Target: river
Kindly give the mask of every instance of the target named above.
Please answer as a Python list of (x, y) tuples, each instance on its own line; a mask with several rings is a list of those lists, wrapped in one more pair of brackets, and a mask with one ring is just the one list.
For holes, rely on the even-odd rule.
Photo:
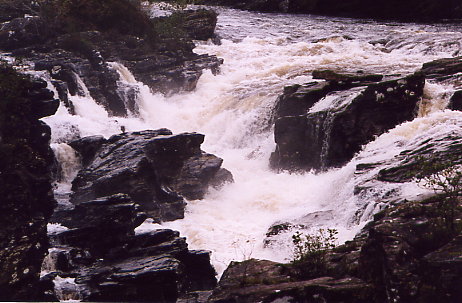
[(120, 131), (122, 125), (127, 131), (167, 127), (176, 133), (195, 131), (206, 135), (202, 149), (224, 159), (223, 166), (233, 173), (235, 182), (217, 190), (212, 189), (203, 200), (189, 201), (184, 219), (158, 225), (147, 222), (138, 228), (137, 233), (152, 228), (169, 228), (177, 230), (186, 237), (190, 248), (211, 250), (214, 267), (220, 275), (231, 260), (242, 260), (250, 258), (265, 258), (277, 261), (291, 260), (291, 231), (274, 238), (267, 246), (264, 241), (269, 227), (275, 223), (289, 222), (304, 232), (312, 232), (320, 228), (336, 228), (339, 232), (339, 243), (351, 239), (383, 204), (380, 200), (386, 192), (394, 189), (403, 198), (414, 199), (425, 192), (413, 182), (400, 185), (377, 184), (367, 195), (354, 196), (354, 187), (372, 177), (376, 170), (366, 176), (355, 174), (356, 164), (389, 159), (415, 144), (421, 139), (462, 126), (462, 113), (444, 110), (454, 86), (427, 82), (425, 99), (415, 120), (399, 126), (369, 144), (346, 166), (321, 173), (308, 172), (303, 174), (278, 173), (269, 169), (267, 160), (275, 147), (271, 122), (271, 114), (277, 97), (287, 85), (312, 81), (311, 72), (315, 69), (331, 69), (349, 72), (361, 71), (389, 75), (407, 75), (419, 69), (423, 63), (439, 58), (457, 56), (461, 50), (462, 26), (449, 24), (405, 24), (303, 15), (267, 14), (220, 8), (216, 32), (221, 39), (221, 45), (198, 42), (195, 53), (212, 54), (224, 59), (220, 74), (215, 76), (209, 71), (204, 71), (194, 92), (182, 93), (167, 97), (151, 93), (147, 87), (137, 82), (126, 68), (118, 63), (111, 64), (121, 75), (121, 87), (134, 87), (140, 92), (137, 100), (138, 112), (131, 113), (128, 118), (113, 118), (87, 94), (85, 97), (70, 97), (76, 108), (76, 115), (70, 115), (62, 105), (56, 115), (45, 120), (53, 129), (53, 146), (60, 160), (67, 169), (66, 181), (57, 190), (57, 197), (66, 197), (70, 181), (78, 168), (78, 160), (64, 143), (78, 133), (82, 136), (100, 134), (107, 137)]

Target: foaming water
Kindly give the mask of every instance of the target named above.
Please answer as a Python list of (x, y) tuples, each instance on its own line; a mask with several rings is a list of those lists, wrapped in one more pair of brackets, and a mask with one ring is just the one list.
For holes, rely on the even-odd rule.
[[(268, 168), (268, 158), (275, 147), (270, 120), (274, 103), (284, 86), (312, 81), (311, 72), (317, 68), (404, 75), (414, 72), (422, 63), (454, 54), (459, 46), (448, 42), (462, 37), (456, 28), (438, 26), (387, 24), (321, 17), (261, 14), (220, 9), (217, 32), (223, 38), (221, 46), (205, 43), (198, 45), (195, 52), (213, 54), (224, 59), (220, 74), (216, 76), (205, 70), (194, 91), (168, 97), (151, 93), (148, 87), (138, 83), (129, 70), (119, 63), (109, 63), (119, 73), (121, 86), (137, 90), (136, 110), (131, 111), (128, 118), (112, 117), (87, 94), (70, 97), (77, 115), (71, 115), (62, 105), (56, 115), (45, 119), (53, 128), (53, 142), (62, 143), (78, 137), (99, 134), (107, 137), (120, 131), (122, 126), (128, 131), (166, 127), (176, 132), (195, 131), (207, 135), (202, 148), (224, 159), (223, 166), (233, 172), (235, 183), (226, 185), (219, 190), (211, 190), (203, 200), (188, 201), (185, 218), (161, 225), (144, 224), (137, 232), (152, 228), (166, 227), (179, 230), (187, 238), (190, 248), (211, 250), (214, 264), (218, 273), (222, 272), (230, 261), (255, 257), (283, 261), (291, 258), (290, 234), (282, 234), (268, 245), (264, 245), (265, 234), (274, 223), (294, 223), (308, 232), (321, 227), (338, 228), (340, 242), (351, 239), (381, 206), (381, 198), (393, 188), (386, 184), (376, 184), (375, 191), (358, 196), (353, 195), (355, 187), (373, 178), (379, 168), (360, 174), (356, 173), (356, 164), (389, 160), (407, 148), (422, 136), (430, 136), (437, 127), (441, 132), (453, 125), (461, 125), (460, 113), (441, 111), (446, 105), (450, 88), (428, 83), (418, 119), (397, 127), (368, 145), (345, 167), (318, 174), (308, 172), (303, 174), (275, 173)], [(331, 106), (340, 106), (352, 96), (329, 96), (320, 101), (312, 110), (319, 110)], [(423, 190), (410, 183), (394, 190), (410, 198), (418, 196)], [(435, 44), (433, 39), (447, 44)]]

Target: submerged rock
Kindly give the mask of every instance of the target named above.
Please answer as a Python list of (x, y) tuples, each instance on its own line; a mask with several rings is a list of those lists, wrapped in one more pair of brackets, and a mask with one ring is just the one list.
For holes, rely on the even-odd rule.
[(205, 138), (202, 134), (188, 133), (173, 135), (167, 128), (155, 131), (146, 131), (122, 134), (113, 136), (99, 148), (93, 160), (81, 171), (73, 182), (73, 192), (71, 201), (77, 204), (100, 197), (120, 193), (128, 194), (136, 203), (140, 204), (143, 210), (157, 221), (166, 221), (178, 219), (183, 217), (185, 204), (183, 197), (187, 199), (202, 199), (207, 191), (209, 185), (217, 182), (215, 175), (222, 179), (222, 173), (218, 174), (223, 160), (215, 156), (201, 151), (200, 146)]
[(51, 134), (50, 128), (43, 122), (37, 119), (54, 114), (59, 104), (58, 100), (53, 99), (53, 94), (46, 89), (46, 83), (17, 73), (13, 68), (0, 63), (0, 200), (0, 301), (43, 301), (39, 279), (41, 264), (48, 250), (47, 224), (56, 203), (53, 196), (51, 181), (51, 169), (54, 160), (53, 153), (49, 146)]
[[(317, 90), (309, 89), (303, 91), (296, 97), (300, 100), (308, 100), (304, 106), (295, 108), (295, 112), (285, 111), (289, 116), (282, 116), (275, 121), (275, 140), (277, 144), (276, 150), (271, 157), (272, 168), (294, 170), (325, 169), (331, 167), (337, 167), (346, 163), (360, 150), (361, 146), (369, 142), (375, 137), (403, 122), (410, 120), (414, 117), (418, 102), (423, 95), (424, 77), (421, 73), (416, 73), (405, 78), (370, 84), (364, 89), (343, 92), (337, 95), (324, 95), (324, 102), (329, 98), (333, 99), (331, 103), (319, 109), (312, 106), (323, 96)], [(311, 98), (312, 94), (316, 98)]]

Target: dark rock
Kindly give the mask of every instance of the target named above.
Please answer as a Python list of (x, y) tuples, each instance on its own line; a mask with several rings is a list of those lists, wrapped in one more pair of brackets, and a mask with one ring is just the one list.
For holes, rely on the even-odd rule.
[(79, 203), (99, 197), (120, 193), (128, 194), (135, 202), (140, 204), (143, 210), (158, 221), (173, 220), (183, 217), (185, 203), (182, 198), (195, 199), (201, 199), (205, 194), (209, 185), (214, 179), (220, 168), (222, 160), (212, 155), (204, 153), (200, 150), (200, 146), (204, 139), (203, 135), (193, 133), (187, 134), (171, 135), (170, 130), (162, 130), (120, 134), (112, 137), (100, 148), (92, 162), (79, 173), (73, 184), (72, 202)]
[[(198, 55), (192, 52), (194, 45), (190, 39), (204, 39), (213, 38), (213, 33), (216, 22), (216, 13), (208, 10), (186, 11), (167, 17), (150, 21), (147, 16), (124, 1), (118, 1), (114, 8), (128, 7), (122, 16), (115, 17), (119, 22), (106, 22), (110, 27), (98, 24), (100, 16), (95, 16), (94, 12), (97, 8), (90, 8), (88, 2), (80, 6), (78, 15), (72, 11), (66, 11), (68, 20), (59, 16), (50, 21), (47, 14), (31, 17), (14, 19), (2, 25), (0, 29), (0, 49), (11, 51), (13, 55), (34, 62), (36, 70), (48, 70), (53, 79), (63, 82), (54, 82), (65, 105), (74, 113), (73, 105), (67, 100), (65, 84), (70, 94), (84, 96), (87, 92), (113, 116), (127, 116), (129, 111), (134, 112), (137, 94), (134, 90), (129, 94), (122, 92), (119, 74), (107, 63), (113, 61), (122, 63), (130, 69), (138, 80), (149, 86), (153, 92), (168, 94), (184, 91), (190, 91), (194, 89), (203, 69), (210, 69), (216, 74), (222, 61), (214, 56)], [(111, 27), (119, 33), (115, 40)], [(170, 28), (164, 31), (152, 30), (154, 28)], [(74, 22), (80, 18), (86, 19), (84, 23)], [(100, 2), (94, 2), (92, 6), (97, 6)], [(127, 19), (133, 17), (126, 25)], [(76, 30), (75, 26), (84, 28)]]
[(43, 81), (32, 80), (29, 76), (20, 75), (10, 67), (0, 64), (0, 191), (1, 198), (0, 209), (1, 218), (0, 239), (0, 301), (38, 301), (42, 299), (41, 287), (39, 282), (39, 278), (42, 262), (47, 252), (48, 244), (46, 225), (56, 203), (53, 197), (51, 182), (51, 168), (53, 161), (53, 154), (49, 146), (50, 128), (37, 119), (45, 114), (52, 114), (52, 107), (47, 106), (54, 101), (49, 100), (50, 92), (43, 90), (46, 85)]
[(398, 124), (413, 119), (417, 103), (423, 94), (424, 78), (422, 74), (417, 73), (402, 79), (386, 81), (369, 85), (357, 95), (348, 91), (340, 93), (335, 102), (334, 107), (306, 114), (281, 117), (275, 122), (275, 140), (277, 144), (276, 150), (271, 157), (271, 164), (273, 168), (295, 170), (322, 169), (344, 165), (360, 150), (361, 146), (372, 140), (376, 136), (385, 132)]
[(447, 58), (435, 60), (427, 63), (423, 64), (421, 71), (427, 78), (440, 79), (444, 79), (457, 73), (462, 72), (462, 57), (457, 57), (453, 58)]
[(94, 257), (101, 257), (105, 255), (110, 248), (121, 245), (125, 239), (133, 234), (133, 230), (144, 221), (146, 217), (130, 199), (125, 195), (114, 195), (114, 196), (86, 202), (76, 205), (74, 209), (55, 213), (51, 221), (62, 224), (70, 229), (56, 235), (57, 239), (53, 241), (67, 245), (87, 249)]
[(174, 12), (172, 18), (177, 18), (181, 19), (182, 28), (184, 29), (189, 37), (194, 40), (202, 40), (206, 41), (214, 37), (214, 33), (217, 21), (217, 14), (214, 10), (200, 9), (198, 10), (189, 10)]
[(421, 178), (436, 172), (435, 169), (447, 163), (458, 164), (462, 163), (462, 139), (459, 134), (449, 133), (442, 136), (436, 136), (430, 139), (426, 139), (419, 143), (415, 149), (403, 151), (393, 159), (391, 165), (381, 170), (376, 178), (381, 181), (394, 182), (399, 182), (399, 183), (411, 181), (415, 178)]
[(38, 17), (27, 17), (25, 18), (17, 18), (5, 23), (0, 25), (0, 49), (7, 50), (11, 50), (31, 45), (32, 44), (39, 44), (44, 42), (48, 38), (48, 34), (44, 30), (44, 25), (42, 20)]
[(209, 290), (216, 286), (215, 271), (211, 265), (209, 252), (201, 251), (189, 251), (185, 239), (180, 237), (178, 232), (164, 229), (138, 234), (134, 234), (134, 228), (142, 221), (136, 207), (124, 194), (81, 204), (73, 210), (57, 213), (54, 220), (73, 229), (52, 236), (55, 244), (60, 246), (69, 245), (73, 247), (53, 251), (55, 267), (59, 276), (75, 278), (80, 294), (73, 294), (86, 301), (114, 301), (118, 300), (131, 301), (175, 302), (178, 297), (188, 292)]
[(232, 262), (223, 275), (218, 287), (214, 291), (208, 302), (326, 302), (372, 302), (367, 300), (372, 296), (372, 287), (360, 279), (351, 277), (347, 278), (337, 279), (330, 277), (323, 277), (315, 279), (303, 281), (294, 281), (288, 274), (285, 266), (269, 261), (252, 259), (241, 262)]
[(419, 0), (410, 0), (405, 2), (397, 0), (381, 0), (373, 2), (365, 0), (327, 0), (323, 1), (311, 0), (261, 0), (257, 1), (251, 0), (236, 1), (230, 0), (202, 0), (200, 4), (214, 4), (231, 6), (236, 8), (266, 12), (278, 12), (301, 13), (350, 17), (385, 19), (413, 22), (418, 21), (433, 21), (445, 19), (460, 19), (462, 16), (462, 7), (458, 1), (450, 0), (441, 1), (433, 0), (417, 1)]
[(459, 90), (455, 92), (451, 98), (449, 103), (448, 108), (449, 109), (455, 110), (462, 111), (462, 90)]
[(214, 177), (210, 182), (209, 185), (215, 188), (220, 188), (225, 184), (234, 182), (234, 179), (232, 173), (228, 170), (224, 168), (220, 168), (217, 172)]
[(75, 115), (76, 114), (74, 105), (73, 104), (70, 99), (69, 100), (68, 93), (69, 89), (67, 83), (59, 80), (53, 80), (52, 83), (54, 87), (55, 87), (58, 94), (59, 100), (63, 102), (63, 103), (66, 107), (71, 115)]
[(76, 279), (77, 284), (87, 284), (91, 291), (89, 295), (84, 298), (88, 301), (136, 301), (141, 302), (145, 301), (156, 302), (176, 302), (178, 296), (180, 285), (178, 285), (181, 279), (181, 263), (177, 260), (169, 256), (160, 256), (156, 257), (137, 257), (128, 259), (102, 267), (97, 267)]
[(358, 73), (354, 74), (340, 73), (330, 70), (314, 70), (312, 74), (314, 79), (322, 79), (330, 81), (354, 82), (368, 82), (366, 81), (374, 82), (378, 82), (383, 79), (383, 75), (373, 74), (366, 74)]
[(85, 167), (89, 165), (93, 160), (96, 154), (107, 141), (103, 136), (89, 136), (72, 141), (67, 144), (79, 153), (82, 159), (82, 165)]
[(301, 115), (306, 114), (313, 105), (329, 93), (335, 90), (329, 82), (313, 82), (302, 85), (296, 85), (285, 87), (282, 95), (278, 97), (273, 114), (275, 120), (287, 116)]

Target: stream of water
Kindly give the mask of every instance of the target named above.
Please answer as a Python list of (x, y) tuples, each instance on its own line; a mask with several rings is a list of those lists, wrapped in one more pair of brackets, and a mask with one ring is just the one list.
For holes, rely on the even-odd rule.
[[(395, 74), (407, 75), (420, 68), (423, 63), (439, 58), (457, 56), (461, 50), (462, 28), (453, 24), (429, 25), (383, 23), (302, 15), (266, 14), (219, 9), (217, 32), (222, 39), (221, 45), (200, 42), (194, 51), (201, 54), (213, 54), (224, 59), (220, 74), (215, 76), (209, 71), (205, 71), (194, 91), (167, 97), (151, 93), (147, 87), (137, 82), (125, 67), (115, 62), (110, 65), (121, 74), (121, 87), (134, 86), (140, 92), (137, 102), (138, 114), (131, 113), (128, 118), (112, 117), (88, 95), (70, 97), (75, 107), (76, 115), (70, 115), (64, 106), (60, 107), (57, 114), (44, 120), (53, 128), (53, 148), (61, 161), (67, 162), (66, 181), (59, 188), (57, 193), (64, 196), (69, 189), (68, 183), (78, 166), (76, 158), (64, 143), (74, 137), (100, 134), (107, 137), (120, 131), (122, 125), (128, 131), (167, 127), (176, 133), (196, 131), (207, 135), (202, 149), (224, 159), (223, 166), (233, 173), (235, 182), (217, 190), (211, 190), (203, 200), (189, 201), (184, 219), (157, 225), (146, 222), (136, 230), (140, 233), (151, 228), (171, 228), (180, 231), (187, 239), (190, 249), (204, 249), (212, 251), (212, 261), (219, 275), (231, 260), (241, 260), (253, 257), (284, 261), (291, 259), (290, 234), (282, 235), (269, 245), (264, 246), (265, 234), (271, 225), (278, 222), (294, 222), (302, 226), (309, 232), (321, 227), (337, 228), (339, 232), (339, 242), (351, 239), (381, 206), (381, 195), (391, 189), (381, 184), (368, 196), (354, 196), (354, 187), (373, 175), (355, 175), (356, 164), (389, 159), (410, 147), (421, 139), (462, 126), (462, 113), (443, 110), (454, 87), (427, 83), (425, 99), (415, 120), (399, 126), (370, 143), (345, 167), (318, 174), (310, 173), (301, 174), (277, 173), (268, 168), (268, 159), (275, 146), (270, 119), (274, 103), (284, 86), (312, 81), (311, 72), (315, 69), (332, 69), (351, 72), (362, 71), (388, 75)], [(415, 184), (408, 183), (399, 186), (399, 195), (412, 199), (424, 191)], [(322, 99), (316, 108), (322, 108), (328, 101)]]

